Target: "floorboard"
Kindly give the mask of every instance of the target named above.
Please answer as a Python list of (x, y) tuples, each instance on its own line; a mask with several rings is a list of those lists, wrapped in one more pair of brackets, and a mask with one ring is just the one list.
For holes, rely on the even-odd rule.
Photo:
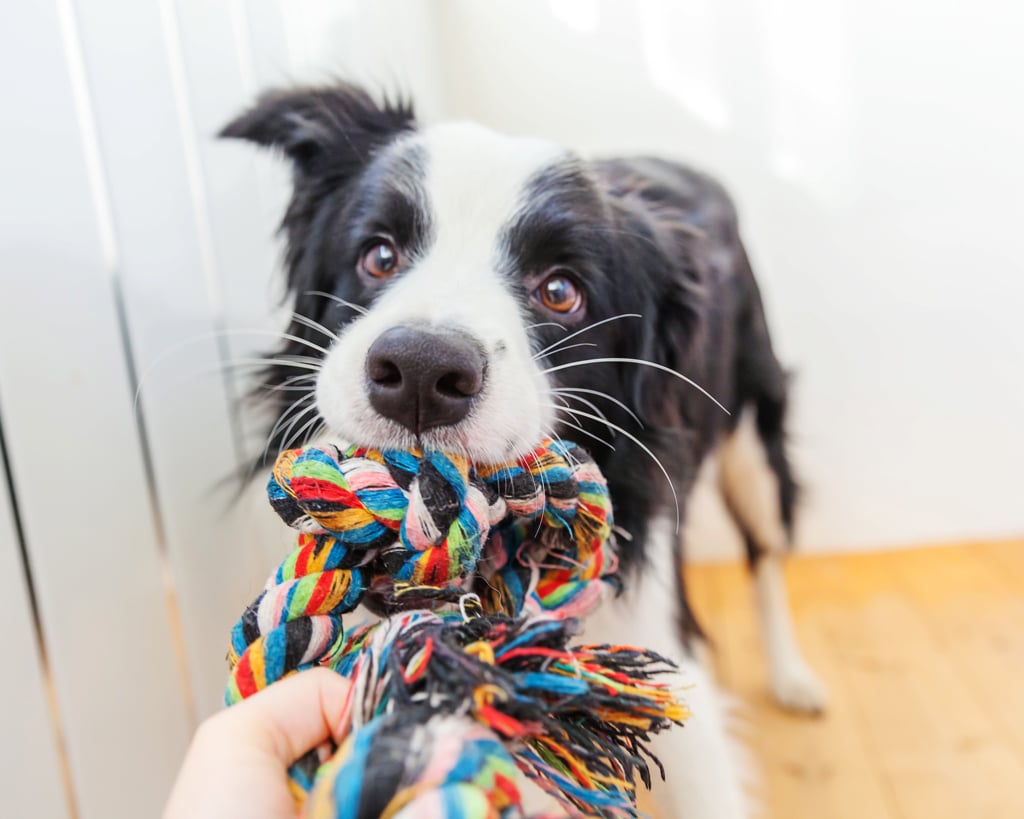
[(792, 558), (787, 567), (796, 626), (808, 658), (830, 687), (831, 705), (827, 715), (816, 720), (783, 713), (771, 702), (746, 570), (739, 564), (699, 565), (687, 570), (694, 605), (715, 645), (714, 663), (723, 686), (743, 703), (744, 735), (761, 771), (756, 795), (766, 819), (865, 819), (1014, 818), (1024, 816), (1024, 540), (851, 555)]

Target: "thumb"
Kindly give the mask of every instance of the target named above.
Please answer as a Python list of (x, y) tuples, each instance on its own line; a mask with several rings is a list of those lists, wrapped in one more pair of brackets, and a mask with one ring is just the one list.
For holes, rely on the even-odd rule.
[(340, 741), (347, 729), (341, 724), (351, 687), (349, 681), (336, 672), (321, 667), (297, 673), (280, 681), (218, 715), (218, 728), (228, 734), (242, 735), (258, 749), (273, 755), (284, 765), (289, 765), (308, 751), (330, 739)]

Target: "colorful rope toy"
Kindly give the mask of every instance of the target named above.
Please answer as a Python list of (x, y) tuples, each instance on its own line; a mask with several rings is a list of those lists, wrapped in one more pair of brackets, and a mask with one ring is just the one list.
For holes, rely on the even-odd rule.
[[(656, 679), (672, 665), (652, 652), (621, 646), (569, 646), (581, 616), (598, 603), (605, 588), (617, 585), (611, 509), (605, 480), (587, 452), (569, 442), (548, 440), (526, 456), (499, 465), (481, 465), (451, 454), (321, 446), (288, 451), (278, 459), (268, 486), (269, 499), (281, 518), (300, 531), (296, 546), (233, 628), (226, 702), (230, 705), (292, 673), (319, 665), (335, 669), (353, 682), (344, 720), (350, 731), (341, 748), (323, 746), (300, 760), (291, 769), (292, 790), (303, 816), (327, 819), (439, 817), (522, 817), (517, 770), (532, 779), (577, 814), (605, 817), (635, 816), (635, 778), (650, 786), (649, 736), (688, 716), (669, 684)], [(384, 618), (345, 634), (341, 617), (361, 603)]]

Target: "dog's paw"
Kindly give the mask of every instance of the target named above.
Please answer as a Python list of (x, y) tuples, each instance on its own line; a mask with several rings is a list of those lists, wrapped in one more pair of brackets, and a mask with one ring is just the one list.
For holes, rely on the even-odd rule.
[(774, 697), (778, 704), (787, 710), (808, 715), (820, 715), (827, 709), (828, 701), (827, 689), (816, 673), (803, 663), (792, 663), (776, 669), (772, 677), (772, 689)]

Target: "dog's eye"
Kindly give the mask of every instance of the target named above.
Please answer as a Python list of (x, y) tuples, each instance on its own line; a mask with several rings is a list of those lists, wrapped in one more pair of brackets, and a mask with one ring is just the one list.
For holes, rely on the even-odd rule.
[(562, 314), (569, 314), (577, 312), (583, 305), (583, 294), (571, 276), (564, 272), (556, 270), (545, 278), (535, 292), (535, 298), (545, 307), (554, 312)]
[(397, 271), (399, 264), (399, 254), (394, 244), (389, 239), (379, 238), (372, 241), (363, 252), (359, 262), (360, 271), (369, 276), (380, 279), (389, 278)]

